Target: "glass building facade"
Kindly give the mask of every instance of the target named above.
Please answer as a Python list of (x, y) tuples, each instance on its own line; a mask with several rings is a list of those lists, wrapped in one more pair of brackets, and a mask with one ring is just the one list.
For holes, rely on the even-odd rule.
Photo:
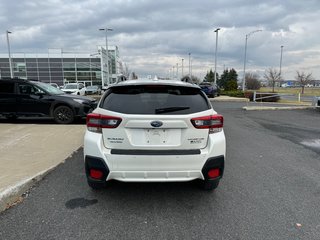
[[(103, 67), (106, 61), (106, 54), (102, 54), (106, 49), (100, 48), (96, 54), (78, 53), (65, 53), (60, 50), (50, 51), (46, 54), (23, 54), (15, 53), (11, 54), (13, 76), (26, 79), (33, 79), (49, 83), (56, 83), (59, 85), (64, 85), (65, 83), (82, 82), (88, 85), (97, 85), (108, 84), (116, 81), (118, 75), (121, 74), (121, 70), (118, 66), (119, 59), (118, 48), (111, 46), (108, 52), (109, 64), (109, 80), (106, 79), (107, 73), (106, 68)], [(0, 54), (0, 78), (10, 78), (10, 68), (8, 54)]]

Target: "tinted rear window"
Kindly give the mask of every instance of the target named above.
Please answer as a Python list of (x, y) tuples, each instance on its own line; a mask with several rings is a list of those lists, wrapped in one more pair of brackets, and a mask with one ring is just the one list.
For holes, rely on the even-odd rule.
[(195, 88), (174, 86), (154, 85), (143, 86), (128, 86), (114, 87), (109, 89), (106, 96), (101, 103), (99, 107), (112, 111), (128, 114), (189, 114), (204, 111), (210, 109), (211, 107), (206, 98), (203, 94), (200, 89)]
[(14, 82), (7, 82), (3, 81), (5, 82), (0, 82), (0, 93), (2, 93), (13, 94), (14, 92)]

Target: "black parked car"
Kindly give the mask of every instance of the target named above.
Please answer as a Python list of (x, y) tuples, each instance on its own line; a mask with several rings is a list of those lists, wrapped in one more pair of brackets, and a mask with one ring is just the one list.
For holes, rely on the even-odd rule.
[(97, 101), (94, 99), (82, 96), (67, 94), (60, 90), (48, 84), (32, 80), (16, 79), (0, 79), (0, 114), (9, 119), (14, 119), (20, 116), (35, 116), (52, 117), (58, 123), (67, 124), (72, 122), (79, 117), (84, 117), (94, 109), (97, 107)]

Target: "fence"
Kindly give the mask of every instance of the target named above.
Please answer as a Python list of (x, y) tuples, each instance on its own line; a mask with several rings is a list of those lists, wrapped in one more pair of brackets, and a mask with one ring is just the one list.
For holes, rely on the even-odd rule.
[[(271, 98), (278, 97), (282, 99), (284, 99), (288, 100), (301, 102), (301, 95), (300, 93), (296, 94), (277, 93), (270, 93), (258, 92), (254, 91), (253, 97), (253, 101), (256, 102), (260, 100)], [(262, 96), (265, 95), (267, 96)], [(259, 98), (258, 96), (259, 94)]]

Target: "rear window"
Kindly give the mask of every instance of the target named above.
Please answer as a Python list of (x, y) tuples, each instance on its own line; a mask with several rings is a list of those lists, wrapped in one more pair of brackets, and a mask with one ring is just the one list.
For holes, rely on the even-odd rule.
[(4, 82), (0, 82), (0, 93), (13, 94), (14, 92), (14, 82), (8, 82), (2, 81)]
[(100, 104), (100, 107), (107, 110), (128, 114), (171, 114), (169, 115), (178, 114), (189, 114), (204, 111), (210, 109), (211, 106), (200, 89), (195, 88), (175, 86), (159, 85), (143, 85), (141, 86), (120, 86), (109, 89), (106, 96)]

